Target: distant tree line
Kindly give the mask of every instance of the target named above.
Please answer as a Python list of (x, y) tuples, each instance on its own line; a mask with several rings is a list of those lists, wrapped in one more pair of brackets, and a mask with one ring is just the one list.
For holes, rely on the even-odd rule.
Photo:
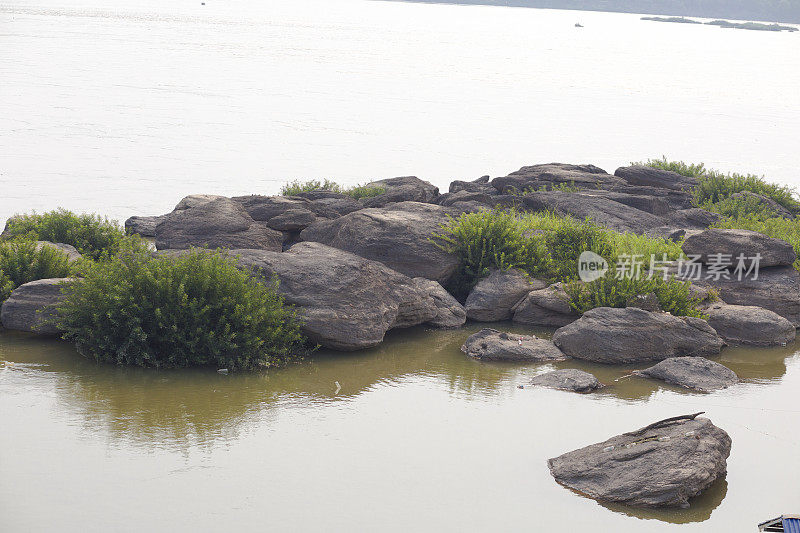
[(524, 7), (634, 13), (661, 15), (686, 16), (775, 22), (800, 23), (800, 0), (411, 0), (420, 2), (470, 4), (501, 5)]

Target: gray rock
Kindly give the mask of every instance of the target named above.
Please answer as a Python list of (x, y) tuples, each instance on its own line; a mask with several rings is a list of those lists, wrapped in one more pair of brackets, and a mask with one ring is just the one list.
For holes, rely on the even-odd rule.
[(58, 251), (67, 256), (70, 261), (75, 261), (81, 259), (82, 255), (77, 250), (74, 246), (63, 243), (55, 243), (47, 241), (36, 241), (36, 249), (39, 250), (44, 247), (48, 247)]
[(698, 185), (699, 181), (697, 178), (684, 176), (674, 172), (641, 165), (634, 165), (619, 168), (615, 171), (614, 175), (625, 180), (628, 184), (638, 186), (648, 186), (668, 189), (689, 191)]
[(563, 283), (557, 283), (543, 289), (532, 291), (513, 308), (513, 322), (532, 326), (561, 327), (571, 323), (578, 319), (579, 315), (570, 307), (569, 298), (563, 288)]
[(557, 482), (579, 493), (604, 502), (613, 502), (636, 507), (686, 507), (690, 498), (698, 495), (726, 472), (726, 460), (730, 453), (731, 440), (727, 433), (714, 425), (706, 418), (696, 418), (621, 435), (565, 454), (547, 461), (551, 472)]
[(460, 191), (479, 192), (490, 194), (495, 194), (498, 192), (489, 184), (490, 176), (486, 175), (472, 181), (468, 181), (454, 180), (449, 186), (449, 193), (455, 193)]
[(795, 326), (800, 326), (800, 273), (790, 266), (783, 266), (760, 269), (758, 279), (750, 277), (744, 277), (741, 281), (734, 277), (727, 280), (722, 278), (718, 280), (701, 279), (692, 281), (693, 285), (703, 288), (713, 289), (717, 291), (721, 299), (728, 304), (746, 306), (751, 305), (770, 310), (787, 319)]
[(183, 198), (175, 207), (172, 211), (181, 211), (207, 204), (211, 201), (227, 197), (218, 195), (202, 194), (193, 194)]
[(301, 208), (291, 208), (276, 216), (271, 218), (267, 222), (267, 226), (278, 231), (298, 231), (303, 229), (317, 220), (316, 216), (312, 211)]
[(184, 249), (192, 247), (225, 248), (249, 248), (279, 251), (282, 249), (283, 235), (252, 219), (239, 202), (224, 198), (220, 198), (195, 207), (173, 212), (157, 226), (155, 238), (157, 249)]
[(307, 198), (299, 196), (272, 196), (251, 195), (234, 197), (232, 200), (242, 205), (250, 217), (257, 221), (268, 222), (272, 219), (281, 215), (290, 210), (302, 210), (309, 211), (318, 217), (327, 218), (335, 218), (339, 217), (339, 212), (322, 202), (318, 201), (313, 201)]
[(618, 231), (625, 232), (643, 233), (647, 229), (664, 225), (664, 219), (610, 199), (588, 193), (574, 193), (559, 191), (547, 191), (545, 192), (534, 192), (526, 195), (520, 199), (523, 209), (531, 211), (541, 211), (548, 210), (582, 219), (589, 218), (601, 225)]
[(295, 305), (304, 324), (302, 329), (311, 341), (336, 350), (352, 351), (371, 347), (380, 343), (389, 329), (416, 325), (436, 320), (440, 312), (433, 299), (408, 277), (394, 271), (379, 262), (368, 260), (349, 253), (314, 242), (300, 242), (283, 253), (260, 250), (232, 250), (243, 266), (254, 268), (268, 279), (275, 275), (279, 280), (279, 291), (289, 303)]
[(580, 319), (557, 330), (552, 340), (565, 354), (579, 359), (610, 364), (627, 364), (648, 361), (656, 361), (679, 356), (704, 356), (718, 354), (725, 342), (703, 319), (688, 317), (678, 317), (665, 313), (655, 313), (632, 307), (622, 309), (603, 307), (587, 311)]
[(365, 207), (354, 198), (344, 195), (336, 197), (321, 198), (312, 200), (311, 210), (317, 213), (329, 212), (327, 218), (334, 218), (329, 211), (333, 211), (339, 216), (363, 209)]
[(705, 229), (722, 219), (721, 215), (699, 208), (689, 208), (671, 212), (666, 218), (667, 225), (687, 230), (700, 229)]
[(671, 384), (702, 392), (710, 392), (728, 387), (739, 382), (738, 376), (731, 370), (720, 364), (701, 357), (677, 357), (667, 359), (647, 369), (634, 371), (635, 375), (661, 380)]
[(723, 229), (713, 228), (688, 237), (681, 246), (686, 255), (700, 255), (703, 262), (708, 263), (713, 254), (729, 254), (735, 266), (736, 258), (741, 254), (748, 258), (760, 253), (761, 257), (759, 264), (761, 268), (772, 266), (791, 265), (796, 259), (796, 255), (791, 244), (783, 240), (772, 238), (754, 231), (738, 229)]
[(529, 383), (532, 385), (562, 390), (584, 393), (592, 392), (604, 386), (602, 385), (594, 375), (587, 372), (576, 369), (562, 369), (538, 375), (531, 379)]
[(566, 356), (550, 341), (532, 336), (518, 335), (485, 328), (467, 338), (460, 350), (472, 358), (487, 361), (517, 361), (540, 362), (565, 360)]
[(379, 180), (371, 182), (366, 186), (377, 186), (386, 188), (386, 192), (375, 197), (363, 199), (361, 203), (366, 207), (372, 208), (385, 206), (390, 203), (403, 202), (434, 203), (439, 195), (439, 189), (430, 183), (413, 176), (408, 176)]
[(449, 221), (448, 217), (458, 212), (437, 205), (414, 202), (401, 202), (382, 208), (366, 209), (348, 214), (334, 220), (315, 222), (300, 233), (300, 240), (318, 242), (356, 254), (364, 258), (382, 262), (392, 269), (411, 277), (422, 277), (434, 280), (445, 286), (455, 272), (459, 263), (458, 258), (441, 250), (431, 239), (432, 235), (441, 231), (441, 226)]
[(448, 193), (440, 197), (437, 203), (444, 206), (451, 206), (458, 203), (474, 202), (483, 206), (491, 206), (493, 203), (493, 196), (483, 192), (472, 192), (464, 190), (454, 193)]
[(33, 281), (22, 285), (16, 288), (2, 305), (0, 312), (0, 320), (5, 329), (32, 332), (44, 335), (55, 335), (64, 332), (51, 322), (56, 316), (55, 308), (62, 300), (61, 290), (64, 285), (75, 282), (76, 278), (51, 278)]
[(660, 202), (664, 202), (669, 206), (671, 210), (679, 210), (692, 208), (694, 205), (694, 199), (691, 192), (683, 190), (670, 189), (647, 186), (636, 186), (625, 183), (624, 185), (617, 185), (608, 187), (609, 191), (638, 196), (657, 198)]
[(436, 315), (426, 324), (439, 328), (458, 328), (464, 325), (467, 317), (464, 307), (437, 282), (420, 277), (413, 278), (414, 284), (418, 289), (432, 298), (436, 309)]
[(574, 186), (578, 188), (601, 189), (606, 189), (613, 186), (622, 186), (627, 183), (620, 178), (609, 175), (604, 170), (592, 165), (577, 165), (557, 163), (551, 163), (523, 167), (505, 177), (498, 177), (491, 181), (491, 185), (501, 193), (507, 194), (513, 191), (538, 190), (543, 188), (550, 189), (554, 186), (565, 185)]
[(583, 191), (580, 193), (586, 196), (605, 198), (651, 214), (657, 216), (662, 217), (668, 215), (673, 209), (670, 203), (663, 197), (622, 192), (599, 190)]
[(708, 316), (708, 322), (726, 342), (730, 343), (763, 346), (770, 346), (785, 345), (795, 340), (796, 328), (789, 320), (772, 311), (755, 306), (730, 305), (723, 303), (715, 303), (703, 310)]
[(512, 310), (529, 292), (546, 287), (546, 283), (529, 277), (514, 268), (506, 271), (496, 270), (487, 277), (478, 282), (469, 295), (465, 304), (467, 317), (472, 320), (484, 322), (491, 322), (509, 320), (512, 316)]
[(165, 220), (168, 216), (168, 214), (155, 216), (132, 216), (125, 221), (124, 225), (126, 233), (130, 235), (137, 234), (144, 237), (155, 237), (158, 224)]
[(794, 218), (792, 214), (785, 208), (772, 199), (762, 195), (748, 191), (743, 191), (730, 195), (732, 199), (749, 202), (755, 205), (761, 206), (763, 208), (768, 209), (774, 212), (775, 216), (788, 219)]

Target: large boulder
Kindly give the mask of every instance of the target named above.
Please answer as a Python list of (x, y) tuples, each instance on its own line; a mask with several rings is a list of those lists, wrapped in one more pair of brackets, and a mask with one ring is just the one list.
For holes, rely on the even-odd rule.
[(418, 289), (432, 298), (436, 309), (436, 315), (425, 323), (438, 328), (458, 328), (464, 325), (466, 321), (467, 315), (463, 306), (437, 282), (420, 277), (412, 279), (414, 284)]
[(708, 322), (727, 343), (767, 346), (785, 345), (795, 340), (796, 328), (789, 320), (772, 311), (755, 306), (730, 305), (723, 303), (715, 303), (703, 310), (708, 316)]
[(621, 167), (616, 170), (614, 175), (625, 180), (628, 184), (636, 186), (649, 186), (659, 188), (688, 191), (697, 186), (699, 182), (698, 178), (684, 176), (675, 172), (665, 170), (642, 165), (633, 165), (626, 167)]
[(590, 192), (585, 193), (579, 192), (575, 193), (560, 191), (541, 191), (527, 194), (520, 199), (522, 208), (531, 211), (552, 211), (565, 215), (571, 215), (579, 219), (589, 218), (601, 225), (622, 232), (642, 233), (647, 229), (664, 225), (664, 219), (646, 212)]
[(712, 228), (689, 237), (684, 241), (682, 248), (685, 254), (701, 256), (700, 260), (705, 263), (713, 260), (716, 254), (728, 255), (735, 266), (738, 255), (743, 254), (749, 264), (749, 258), (760, 255), (759, 268), (774, 266), (791, 265), (796, 259), (796, 255), (791, 244), (783, 240), (772, 238), (754, 231), (738, 229), (724, 229)]
[(365, 207), (382, 207), (390, 203), (403, 202), (412, 201), (410, 202), (434, 203), (439, 195), (439, 189), (430, 183), (413, 176), (406, 176), (379, 180), (368, 183), (365, 187), (381, 187), (385, 189), (385, 193), (369, 198), (362, 199), (362, 202)]
[(73, 283), (76, 278), (50, 278), (33, 281), (22, 285), (15, 289), (2, 305), (0, 312), (0, 320), (5, 329), (32, 332), (44, 335), (55, 335), (63, 332), (52, 321), (56, 316), (55, 308), (62, 300), (61, 291), (65, 284)]
[(58, 251), (66, 255), (69, 261), (75, 261), (82, 258), (82, 254), (80, 254), (74, 246), (64, 243), (55, 243), (47, 241), (36, 241), (36, 249), (40, 250), (45, 247)]
[(632, 307), (620, 308), (599, 307), (588, 311), (578, 320), (557, 330), (552, 341), (566, 354), (579, 359), (610, 364), (629, 364), (647, 361), (658, 361), (672, 357), (687, 356), (704, 356), (718, 354), (725, 343), (721, 337), (703, 319), (688, 317), (677, 317), (667, 313), (655, 313)]
[(543, 289), (531, 291), (514, 307), (512, 320), (516, 323), (533, 326), (554, 327), (561, 327), (576, 321), (580, 316), (570, 305), (570, 300), (563, 287), (563, 283), (556, 283)]
[(715, 289), (720, 297), (724, 302), (732, 305), (755, 306), (770, 310), (787, 319), (795, 326), (800, 326), (800, 273), (790, 266), (764, 268), (759, 270), (758, 278), (754, 279), (750, 276), (744, 276), (742, 280), (738, 280), (736, 276), (732, 276), (728, 279), (721, 278), (717, 280), (709, 279), (694, 280), (691, 282), (699, 287)]
[(663, 217), (669, 214), (674, 208), (665, 197), (645, 194), (633, 194), (629, 192), (623, 192), (599, 190), (591, 190), (580, 193), (585, 196), (605, 198), (651, 214), (659, 217)]
[(487, 277), (478, 282), (468, 296), (465, 305), (467, 317), (472, 320), (484, 322), (491, 322), (509, 320), (512, 316), (512, 310), (530, 291), (545, 288), (547, 284), (539, 280), (534, 279), (515, 269), (504, 270), (496, 270)]
[(168, 213), (164, 215), (154, 216), (132, 216), (125, 221), (124, 226), (126, 233), (130, 235), (135, 234), (145, 237), (155, 237), (157, 226), (168, 217)]
[(447, 223), (455, 211), (437, 205), (414, 202), (401, 202), (382, 208), (366, 209), (348, 214), (334, 220), (315, 222), (300, 233), (300, 240), (318, 242), (373, 260), (379, 261), (396, 271), (412, 277), (425, 277), (445, 285), (455, 272), (459, 264), (458, 257), (443, 251), (431, 239), (432, 235), (441, 231), (441, 226)]
[(550, 341), (533, 336), (520, 335), (503, 332), (492, 329), (486, 328), (468, 337), (461, 349), (463, 353), (475, 359), (486, 361), (501, 361), (534, 362), (557, 361), (565, 360), (566, 356)]
[(555, 163), (526, 166), (504, 177), (498, 177), (491, 181), (491, 185), (500, 192), (506, 194), (516, 192), (548, 189), (564, 185), (592, 189), (607, 189), (611, 187), (626, 185), (625, 181), (620, 178), (610, 175), (600, 168), (590, 164), (579, 165)]
[(268, 225), (275, 218), (283, 215), (287, 212), (300, 211), (312, 213), (315, 217), (328, 218), (336, 218), (340, 215), (337, 210), (323, 203), (299, 196), (273, 196), (250, 195), (234, 197), (232, 200), (241, 204), (247, 212), (254, 220), (264, 222)]
[(726, 473), (726, 460), (730, 453), (731, 439), (725, 431), (715, 426), (706, 418), (695, 418), (656, 423), (637, 431), (616, 436), (605, 441), (561, 455), (548, 461), (550, 471), (557, 482), (579, 493), (604, 502), (611, 502), (638, 507), (687, 507), (689, 499), (699, 494)]
[(227, 197), (218, 195), (206, 194), (193, 194), (187, 196), (180, 200), (173, 210), (174, 211), (181, 211), (207, 204), (211, 201)]
[(449, 184), (449, 193), (456, 193), (462, 191), (486, 193), (487, 194), (497, 194), (497, 190), (489, 184), (490, 176), (485, 175), (472, 181), (455, 180)]
[(296, 306), (303, 323), (303, 331), (311, 341), (333, 349), (349, 351), (372, 347), (380, 343), (389, 329), (416, 325), (436, 320), (440, 313), (432, 297), (406, 276), (392, 270), (382, 264), (316, 242), (300, 242), (283, 253), (261, 250), (234, 250), (230, 253), (238, 256), (241, 265), (253, 268), (267, 278), (278, 276), (279, 291), (288, 303)]
[(592, 392), (604, 386), (594, 375), (587, 372), (576, 369), (561, 369), (541, 374), (536, 376), (530, 380), (529, 385), (539, 386), (561, 390), (584, 393)]
[(263, 223), (257, 222), (248, 214), (240, 203), (226, 198), (220, 198), (188, 209), (173, 212), (157, 226), (155, 238), (157, 249), (184, 249), (192, 247), (225, 248), (248, 248), (281, 251), (284, 236), (280, 232), (267, 228)]
[(701, 357), (676, 357), (664, 360), (647, 369), (634, 371), (633, 374), (643, 377), (661, 380), (671, 384), (702, 392), (710, 392), (728, 387), (739, 382), (738, 376), (731, 370), (720, 364)]

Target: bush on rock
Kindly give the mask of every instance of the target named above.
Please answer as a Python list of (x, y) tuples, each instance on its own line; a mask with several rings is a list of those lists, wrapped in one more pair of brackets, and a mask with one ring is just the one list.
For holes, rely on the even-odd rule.
[(14, 289), (28, 282), (42, 279), (67, 277), (73, 273), (73, 269), (66, 254), (50, 246), (44, 246), (38, 247), (36, 242), (28, 239), (18, 238), (10, 241), (0, 242), (0, 303), (6, 300)]

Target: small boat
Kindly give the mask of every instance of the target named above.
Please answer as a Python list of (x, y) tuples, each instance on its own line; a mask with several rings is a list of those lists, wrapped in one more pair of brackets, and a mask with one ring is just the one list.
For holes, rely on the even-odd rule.
[(582, 25), (578, 22), (576, 22), (575, 24), (575, 28), (576, 27), (582, 28), (584, 26)]

